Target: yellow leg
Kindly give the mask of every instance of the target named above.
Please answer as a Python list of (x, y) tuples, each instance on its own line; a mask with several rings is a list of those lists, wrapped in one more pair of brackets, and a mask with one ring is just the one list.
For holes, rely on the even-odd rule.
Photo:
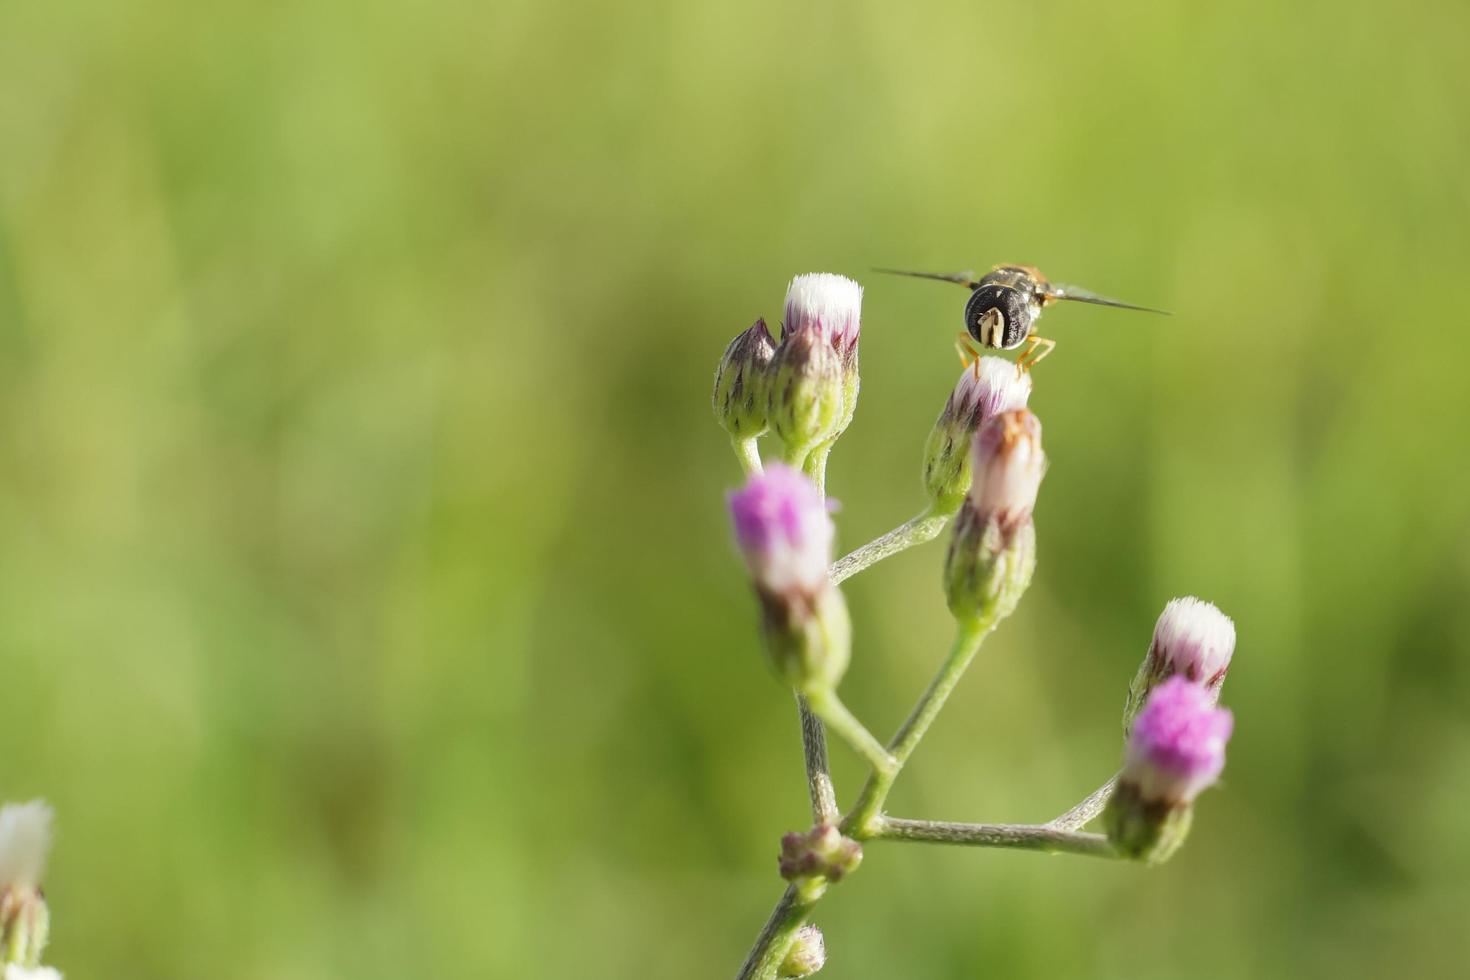
[(979, 381), (979, 362), (984, 348), (978, 346), (973, 337), (967, 333), (961, 332), (956, 335), (955, 348), (964, 367), (968, 368), (973, 367), (975, 379)]
[(1029, 371), (1055, 348), (1057, 342), (1033, 335), (1027, 338), (1028, 348), (1016, 361), (1018, 374)]

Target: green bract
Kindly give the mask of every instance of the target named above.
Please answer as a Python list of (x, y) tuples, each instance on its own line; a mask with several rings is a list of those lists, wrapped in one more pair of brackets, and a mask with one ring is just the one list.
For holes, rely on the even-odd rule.
[(1154, 865), (1167, 861), (1185, 841), (1192, 822), (1192, 808), (1191, 804), (1145, 800), (1133, 784), (1120, 783), (1109, 802), (1103, 816), (1108, 836), (1120, 855)]
[(845, 399), (842, 368), (839, 357), (817, 330), (806, 329), (788, 332), (783, 338), (773, 361), (768, 407), (768, 417), (772, 430), (785, 444), (787, 461), (800, 466), (816, 448), (836, 437), (843, 422)]
[(984, 516), (968, 502), (957, 517), (945, 567), (945, 581), (949, 610), (962, 623), (993, 623), (1011, 615), (1030, 582), (1036, 565), (1036, 543), (1034, 525), (1028, 521), (1013, 529), (1006, 529), (998, 518)]

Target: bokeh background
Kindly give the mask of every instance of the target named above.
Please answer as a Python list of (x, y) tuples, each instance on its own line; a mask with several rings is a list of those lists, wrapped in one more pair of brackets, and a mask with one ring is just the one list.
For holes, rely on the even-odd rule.
[[(958, 373), (951, 346), (964, 293), (943, 285), (869, 275), (872, 265), (948, 270), (1021, 260), (1100, 291), (1176, 311), (1170, 320), (1077, 306), (1047, 316), (1059, 348), (1036, 375), (1052, 466), (1039, 504), (1039, 576), (899, 785), (894, 810), (946, 819), (1045, 820), (1092, 788), (1116, 766), (1122, 696), (1167, 598), (1198, 593), (1236, 617), (1241, 642), (1224, 697), (1239, 721), (1224, 788), (1203, 799), (1190, 845), (1161, 870), (1061, 857), (882, 845), (821, 907), (833, 977), (1445, 977), (1464, 974), (1470, 901), (1470, 522), (1468, 6), (1463, 3), (949, 3), (147, 2), (3, 0), (0, 30), (0, 795), (55, 803), (52, 962), (79, 978), (697, 977), (731, 975), (777, 894), (775, 840), (806, 818), (792, 703), (764, 667), (721, 502), (739, 470), (708, 410), (710, 373), (726, 341), (760, 314), (775, 319), (793, 273), (843, 271), (866, 283), (862, 402), (828, 474), (849, 548), (916, 512), (921, 441)], [(948, 644), (937, 543), (891, 560), (850, 583), (858, 642), (844, 697), (878, 731), (894, 728)], [(851, 799), (859, 769), (837, 749), (838, 792)]]

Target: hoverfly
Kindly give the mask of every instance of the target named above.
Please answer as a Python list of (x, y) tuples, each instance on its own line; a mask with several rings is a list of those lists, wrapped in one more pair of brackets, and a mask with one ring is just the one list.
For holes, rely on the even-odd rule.
[(1056, 342), (1035, 335), (1035, 322), (1044, 308), (1058, 301), (1072, 301), (1168, 315), (1166, 311), (1130, 304), (1099, 295), (1078, 287), (1049, 282), (1035, 267), (1002, 263), (977, 280), (972, 272), (944, 274), (882, 269), (874, 271), (952, 282), (973, 290), (964, 310), (965, 332), (957, 335), (956, 348), (965, 366), (976, 365), (985, 349), (1011, 350), (1025, 343), (1029, 345), (1016, 361), (1018, 371), (1026, 372), (1054, 349)]

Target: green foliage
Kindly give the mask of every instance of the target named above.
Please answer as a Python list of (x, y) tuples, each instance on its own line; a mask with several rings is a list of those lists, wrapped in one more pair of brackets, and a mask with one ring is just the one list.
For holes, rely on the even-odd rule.
[[(1118, 711), (1164, 600), (1197, 593), (1233, 615), (1241, 635), (1225, 698), (1239, 720), (1223, 788), (1203, 799), (1189, 845), (1165, 868), (940, 849), (874, 853), (857, 889), (822, 904), (832, 977), (1448, 977), (1469, 955), (1470, 666), (1465, 268), (1470, 257), (1464, 5), (1050, 4), (369, 3), (8, 2), (0, 7), (0, 796), (56, 805), (49, 960), (75, 978), (684, 977), (732, 974), (777, 890), (776, 841), (807, 814), (791, 698), (770, 680), (720, 500), (739, 472), (708, 406), (715, 359), (756, 314), (775, 319), (792, 273), (835, 270), (865, 282), (862, 402), (827, 471), (844, 545), (855, 546), (922, 509), (922, 443), (954, 380), (960, 289), (867, 274), (878, 265), (944, 270), (1024, 260), (1060, 279), (1175, 312), (1170, 319), (1078, 306), (1050, 310), (1041, 324), (1059, 346), (1035, 374), (1051, 467), (1036, 517), (1042, 558), (1028, 601), (995, 637), (893, 801), (914, 817), (1046, 820), (1116, 767)], [(893, 730), (948, 644), (938, 542), (887, 562), (849, 584), (858, 637), (843, 698), (881, 734)], [(857, 792), (859, 767), (834, 745), (839, 798)]]

